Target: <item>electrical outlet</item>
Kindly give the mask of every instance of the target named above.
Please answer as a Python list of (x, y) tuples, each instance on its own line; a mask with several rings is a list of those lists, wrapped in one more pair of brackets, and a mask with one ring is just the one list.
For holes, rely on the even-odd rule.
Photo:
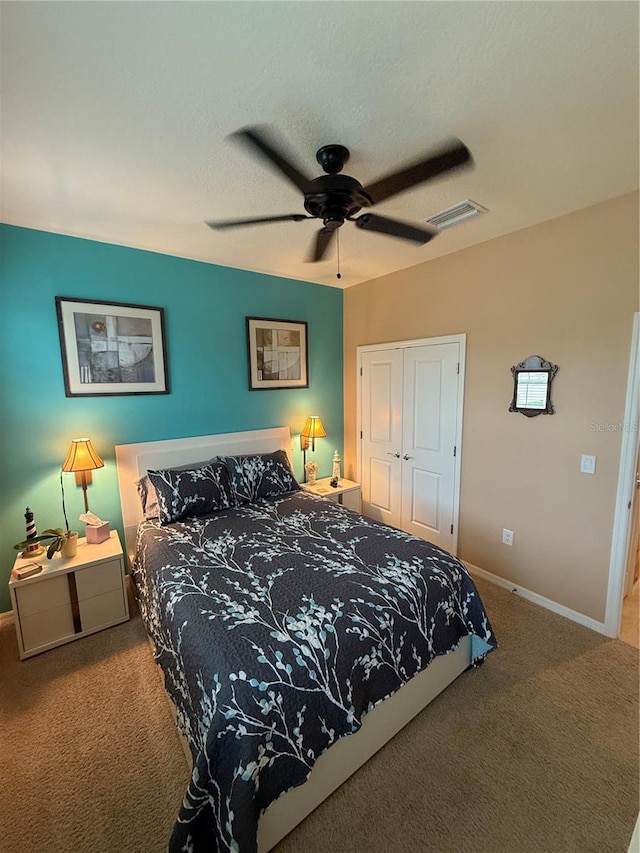
[(514, 537), (513, 530), (503, 529), (502, 536), (502, 543), (511, 546), (513, 545), (513, 535)]

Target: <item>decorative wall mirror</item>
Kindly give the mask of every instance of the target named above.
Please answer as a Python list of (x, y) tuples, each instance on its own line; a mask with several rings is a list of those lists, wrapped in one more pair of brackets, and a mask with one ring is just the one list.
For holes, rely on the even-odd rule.
[(554, 414), (554, 410), (551, 400), (551, 390), (552, 382), (558, 370), (558, 366), (533, 354), (510, 369), (514, 379), (514, 391), (512, 403), (509, 408), (509, 412), (518, 412), (528, 417), (532, 417), (542, 414)]

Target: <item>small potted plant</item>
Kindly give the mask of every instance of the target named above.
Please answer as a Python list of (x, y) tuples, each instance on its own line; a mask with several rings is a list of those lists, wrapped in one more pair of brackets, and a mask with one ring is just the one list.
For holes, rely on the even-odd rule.
[(45, 530), (42, 534), (14, 545), (15, 550), (22, 550), (37, 542), (41, 542), (46, 545), (47, 558), (51, 559), (58, 550), (63, 558), (69, 558), (75, 556), (77, 552), (78, 533), (74, 531), (65, 530), (59, 527)]
[[(65, 503), (62, 470), (60, 476), (60, 482), (62, 502), (62, 507), (66, 529), (60, 527), (47, 529), (41, 534), (13, 545), (15, 550), (23, 550), (37, 542), (46, 543), (47, 558), (51, 559), (58, 550), (64, 559), (76, 556), (78, 543), (78, 534), (75, 530), (70, 532)], [(28, 558), (28, 551), (21, 555)]]

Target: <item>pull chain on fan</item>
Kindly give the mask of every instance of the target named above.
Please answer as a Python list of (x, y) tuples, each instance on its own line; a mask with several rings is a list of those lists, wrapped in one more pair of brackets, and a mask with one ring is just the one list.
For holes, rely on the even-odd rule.
[[(354, 178), (341, 173), (350, 156), (349, 150), (342, 145), (332, 144), (321, 147), (316, 154), (316, 159), (326, 174), (311, 179), (283, 153), (263, 128), (244, 128), (231, 136), (264, 160), (292, 183), (303, 195), (303, 204), (306, 214), (296, 213), (272, 216), (207, 222), (208, 226), (216, 230), (267, 223), (290, 221), (298, 222), (308, 219), (320, 219), (324, 225), (316, 233), (306, 259), (309, 262), (319, 262), (324, 258), (334, 236), (346, 221), (353, 221), (358, 228), (424, 245), (438, 233), (437, 229), (390, 218), (368, 212), (356, 217), (360, 211), (425, 182), (473, 164), (471, 153), (460, 140), (452, 140), (434, 153), (410, 165), (395, 171), (364, 187)], [(339, 241), (337, 279), (341, 278), (339, 266)]]

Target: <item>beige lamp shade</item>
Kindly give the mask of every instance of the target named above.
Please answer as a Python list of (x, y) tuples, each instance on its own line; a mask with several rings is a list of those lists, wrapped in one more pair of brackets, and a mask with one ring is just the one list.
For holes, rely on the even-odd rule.
[(315, 448), (315, 438), (320, 437), (326, 437), (327, 433), (322, 424), (320, 417), (316, 416), (309, 416), (301, 433), (301, 436), (311, 440), (311, 447), (313, 451)]
[(69, 472), (88, 471), (104, 467), (104, 462), (92, 446), (91, 441), (87, 438), (72, 439), (71, 446), (67, 456), (62, 466), (62, 471)]
[(85, 512), (89, 511), (87, 492), (87, 485), (92, 482), (91, 471), (105, 466), (104, 462), (95, 450), (88, 438), (72, 439), (70, 450), (62, 466), (62, 472), (75, 472), (76, 483), (83, 488)]

